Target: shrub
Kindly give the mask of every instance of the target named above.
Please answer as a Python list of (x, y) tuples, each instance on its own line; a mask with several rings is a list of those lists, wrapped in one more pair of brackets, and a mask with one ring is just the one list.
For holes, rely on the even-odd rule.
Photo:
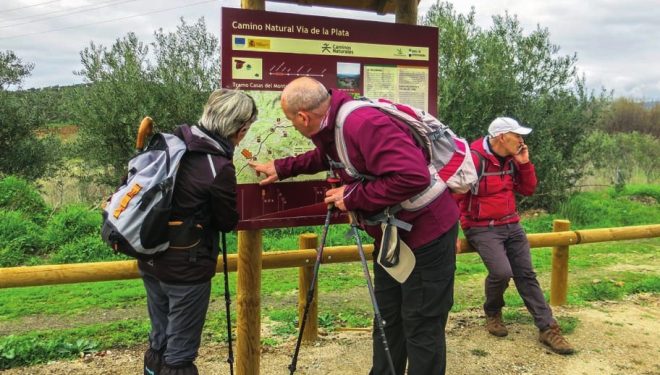
[(10, 335), (0, 339), (0, 370), (39, 363), (54, 359), (80, 356), (84, 354), (95, 352), (99, 343), (85, 339), (79, 339), (74, 342), (70, 342), (63, 338), (50, 339), (46, 340), (38, 335), (32, 335), (28, 337), (22, 337)]
[(613, 191), (611, 194), (616, 197), (619, 196), (628, 196), (632, 198), (630, 199), (635, 199), (639, 197), (649, 197), (654, 199), (656, 203), (660, 203), (660, 185), (654, 184), (650, 184), (646, 185), (627, 185), (624, 190), (618, 193)]
[(99, 234), (94, 235), (88, 235), (66, 244), (57, 250), (51, 257), (50, 262), (54, 264), (77, 263), (126, 259), (125, 257), (114, 253), (110, 247), (102, 241)]
[(56, 249), (68, 243), (93, 234), (99, 237), (101, 222), (101, 216), (99, 212), (94, 210), (90, 210), (80, 205), (70, 205), (64, 207), (54, 215), (48, 223), (45, 236), (49, 249)]
[(589, 164), (595, 168), (595, 173), (604, 175), (616, 186), (621, 190), (628, 184), (637, 171), (642, 172), (649, 184), (656, 182), (659, 176), (660, 138), (635, 132), (610, 134), (600, 131), (594, 131), (580, 146), (583, 154), (587, 156)]
[(15, 211), (0, 211), (0, 266), (14, 266), (21, 265), (29, 256), (38, 254), (44, 247), (44, 241), (41, 235), (41, 228), (33, 222), (25, 218), (22, 213)]
[(660, 277), (655, 276), (646, 278), (630, 284), (625, 286), (628, 293), (660, 293)]
[(627, 188), (619, 192), (614, 189), (598, 192), (585, 192), (573, 195), (566, 203), (561, 205), (559, 216), (570, 220), (575, 229), (580, 228), (598, 228), (648, 224), (660, 222), (660, 206), (656, 203), (649, 204), (645, 201), (636, 197), (645, 196), (655, 198), (658, 189), (649, 186), (645, 188), (640, 187), (632, 189)]
[(583, 299), (587, 301), (610, 300), (618, 300), (622, 298), (625, 294), (625, 290), (621, 287), (616, 285), (612, 282), (608, 281), (603, 281), (601, 282), (595, 281), (587, 285), (582, 286), (579, 293)]
[(10, 267), (19, 266), (25, 264), (29, 257), (23, 250), (13, 244), (9, 245), (9, 246), (0, 248), (0, 267)]
[(539, 181), (536, 194), (520, 201), (520, 208), (540, 208), (554, 211), (586, 171), (583, 167), (587, 159), (578, 146), (599, 119), (608, 99), (604, 92), (596, 97), (576, 70), (577, 56), (560, 54), (560, 47), (552, 42), (548, 29), (539, 26), (532, 30), (525, 30), (515, 15), (507, 13), (492, 16), (492, 25), (489, 29), (479, 27), (475, 9), (461, 15), (449, 1), (438, 2), (430, 7), (420, 24), (437, 27), (444, 41), (439, 45), (438, 62), (443, 68), (438, 73), (438, 111), (441, 120), (459, 134), (469, 139), (475, 139), (485, 134), (488, 124), (496, 117), (506, 115), (532, 126), (535, 130), (524, 141), (529, 145)]
[(49, 209), (45, 202), (35, 187), (34, 187), (24, 180), (13, 176), (9, 176), (0, 180), (0, 210), (20, 211), (28, 215), (37, 223), (43, 223), (47, 217)]
[(553, 231), (553, 221), (558, 218), (556, 215), (545, 214), (541, 214), (537, 216), (529, 219), (525, 218), (521, 220), (521, 224), (527, 233), (544, 233)]

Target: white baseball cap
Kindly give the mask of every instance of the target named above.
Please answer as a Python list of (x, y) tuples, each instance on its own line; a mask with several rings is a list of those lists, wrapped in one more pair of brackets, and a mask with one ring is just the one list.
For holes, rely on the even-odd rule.
[(412, 272), (416, 263), (416, 258), (410, 247), (399, 238), (397, 227), (393, 225), (382, 224), (381, 228), (383, 232), (383, 236), (381, 240), (381, 245), (379, 253), (377, 257), (377, 263), (382, 266), (387, 273), (401, 284), (405, 282)]
[(522, 135), (527, 135), (533, 130), (530, 128), (521, 126), (515, 119), (508, 117), (499, 117), (494, 120), (490, 124), (488, 129), (488, 133), (493, 137), (504, 133), (511, 132)]

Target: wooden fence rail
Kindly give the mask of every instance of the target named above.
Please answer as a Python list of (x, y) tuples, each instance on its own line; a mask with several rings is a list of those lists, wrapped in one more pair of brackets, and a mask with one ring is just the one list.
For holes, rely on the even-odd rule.
[[(134, 279), (139, 277), (136, 261), (132, 260), (120, 261), (19, 267), (0, 268), (0, 289), (7, 288), (74, 283)], [(528, 239), (532, 248), (566, 246), (589, 243), (660, 237), (660, 224), (649, 225), (554, 232), (548, 233), (528, 234)], [(303, 249), (299, 250), (275, 251), (263, 253), (261, 257), (262, 269), (271, 269), (308, 266), (313, 265), (316, 255), (316, 249)], [(355, 262), (359, 260), (356, 246), (333, 246), (324, 248), (323, 263)], [(234, 273), (237, 269), (237, 254), (229, 254), (228, 259), (228, 270)], [(475, 252), (466, 241), (461, 241), (459, 248), (459, 253)], [(370, 259), (373, 251), (373, 245), (364, 245), (365, 252)], [(217, 271), (222, 272), (222, 258), (218, 262)]]
[[(302, 235), (299, 240), (300, 250), (262, 252), (261, 231), (240, 231), (238, 237), (238, 254), (229, 255), (227, 265), (230, 272), (237, 272), (237, 356), (236, 366), (238, 375), (258, 374), (260, 361), (260, 310), (261, 270), (268, 269), (299, 267), (299, 290), (298, 310), (300, 315), (311, 279), (311, 267), (316, 259), (316, 235)], [(612, 228), (569, 231), (570, 223), (565, 220), (555, 220), (552, 233), (529, 234), (528, 239), (532, 248), (553, 247), (550, 302), (553, 306), (565, 304), (567, 294), (569, 246), (588, 243), (660, 237), (660, 224)], [(106, 262), (0, 268), (0, 289), (7, 288), (87, 282), (132, 279), (139, 278), (136, 261)], [(360, 261), (356, 246), (335, 246), (324, 248), (322, 263), (339, 263)], [(317, 324), (308, 324), (303, 337), (306, 342), (315, 340), (317, 336)], [(309, 322), (318, 322), (316, 297), (308, 315)], [(474, 251), (466, 241), (461, 241), (457, 250), (460, 254)], [(364, 245), (366, 256), (371, 259), (374, 245)], [(221, 273), (223, 265), (220, 257), (217, 269)]]

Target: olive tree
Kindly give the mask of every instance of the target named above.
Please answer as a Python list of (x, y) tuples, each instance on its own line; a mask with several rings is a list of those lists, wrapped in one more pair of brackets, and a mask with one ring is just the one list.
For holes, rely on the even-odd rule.
[(576, 148), (596, 123), (606, 99), (602, 94), (597, 97), (585, 89), (585, 82), (578, 74), (575, 67), (577, 55), (560, 55), (559, 47), (550, 41), (550, 32), (540, 26), (526, 34), (515, 16), (508, 14), (493, 16), (493, 25), (487, 30), (476, 25), (474, 8), (466, 15), (457, 13), (451, 4), (437, 2), (422, 19), (423, 24), (439, 27), (439, 43), (438, 108), (439, 116), (459, 134), (473, 140), (485, 134), (489, 123), (497, 116), (510, 116), (535, 129), (526, 139), (540, 180), (535, 196), (523, 200), (523, 204), (552, 209), (556, 207), (575, 183), (584, 173), (585, 156)]
[(7, 89), (13, 86), (20, 87), (23, 79), (29, 76), (34, 65), (30, 63), (25, 63), (11, 51), (0, 51), (0, 151), (0, 175), (17, 175), (27, 179), (33, 180), (42, 176), (50, 170), (59, 160), (59, 142), (54, 137), (38, 135), (37, 131), (43, 124), (38, 116), (34, 116), (25, 102), (25, 98)]
[(217, 38), (207, 32), (204, 20), (200, 19), (194, 24), (187, 24), (182, 20), (174, 32), (166, 33), (161, 30), (154, 32), (154, 41), (150, 43), (140, 42), (133, 32), (119, 39), (109, 48), (92, 43), (80, 53), (83, 69), (77, 73), (84, 77), (87, 87), (76, 107), (76, 123), (80, 126), (79, 143), (79, 154), (84, 156), (91, 168), (98, 172), (100, 181), (107, 184), (114, 184), (124, 172), (126, 162), (134, 153), (133, 149), (138, 125), (145, 115), (153, 118), (159, 130), (168, 131), (181, 123), (195, 124), (200, 115), (203, 105), (211, 91), (219, 86), (219, 46)]

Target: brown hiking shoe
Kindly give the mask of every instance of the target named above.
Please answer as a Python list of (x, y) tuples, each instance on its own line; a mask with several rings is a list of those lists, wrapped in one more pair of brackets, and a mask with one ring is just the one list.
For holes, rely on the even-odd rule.
[(553, 351), (559, 354), (574, 354), (574, 349), (561, 334), (559, 326), (555, 323), (545, 330), (539, 332), (539, 341), (549, 347)]
[(489, 333), (495, 336), (499, 337), (503, 337), (508, 335), (508, 331), (502, 320), (501, 312), (499, 312), (494, 315), (490, 316), (486, 315), (486, 328)]

